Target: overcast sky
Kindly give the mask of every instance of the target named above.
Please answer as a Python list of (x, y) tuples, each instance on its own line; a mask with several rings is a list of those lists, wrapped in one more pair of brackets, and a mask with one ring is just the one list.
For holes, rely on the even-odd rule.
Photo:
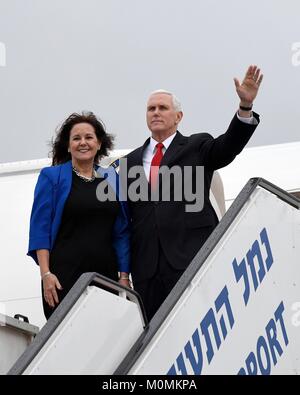
[(104, 120), (108, 131), (116, 135), (116, 149), (133, 148), (142, 144), (149, 134), (145, 121), (145, 105), (149, 92), (161, 88), (173, 91), (181, 100), (184, 110), (184, 118), (179, 129), (185, 135), (206, 130), (216, 136), (226, 128), (239, 104), (232, 77), (242, 78), (249, 64), (259, 64), (265, 76), (254, 109), (261, 114), (261, 123), (248, 146), (299, 141), (300, 93), (300, 0), (253, 0), (249, 3), (238, 0), (151, 0), (0, 0), (0, 129), (1, 133), (0, 162), (7, 162), (47, 157), (49, 149), (48, 143), (54, 135), (56, 127), (73, 111), (92, 110)]

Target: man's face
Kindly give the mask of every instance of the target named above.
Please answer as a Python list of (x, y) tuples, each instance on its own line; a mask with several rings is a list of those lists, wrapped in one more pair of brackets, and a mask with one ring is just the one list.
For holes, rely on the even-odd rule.
[(163, 93), (156, 93), (151, 95), (148, 101), (147, 106), (147, 124), (150, 131), (155, 135), (160, 135), (166, 137), (170, 136), (176, 131), (178, 123), (179, 123), (182, 117), (182, 113), (175, 110), (173, 105), (172, 98), (170, 95)]

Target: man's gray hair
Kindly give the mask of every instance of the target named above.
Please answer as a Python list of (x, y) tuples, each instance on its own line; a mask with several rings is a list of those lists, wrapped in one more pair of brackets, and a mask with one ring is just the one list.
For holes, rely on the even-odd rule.
[(175, 110), (179, 112), (182, 111), (182, 106), (180, 102), (176, 96), (173, 93), (163, 89), (159, 89), (152, 92), (151, 92), (150, 96), (161, 93), (166, 94), (171, 96), (173, 105)]

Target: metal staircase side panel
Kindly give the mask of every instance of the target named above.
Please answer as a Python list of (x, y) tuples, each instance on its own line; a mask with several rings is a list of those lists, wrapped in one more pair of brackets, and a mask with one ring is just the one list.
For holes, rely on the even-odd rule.
[[(300, 211), (265, 189), (257, 188), (250, 197), (178, 300), (164, 321), (130, 369), (129, 374), (252, 374), (300, 374), (300, 369), (300, 267), (299, 263), (300, 247)], [(176, 286), (172, 292), (176, 293)]]
[(22, 374), (48, 375), (53, 374), (111, 374), (119, 362), (126, 354), (143, 330), (143, 327), (137, 305), (118, 296), (93, 286), (89, 286), (84, 292), (37, 356)]

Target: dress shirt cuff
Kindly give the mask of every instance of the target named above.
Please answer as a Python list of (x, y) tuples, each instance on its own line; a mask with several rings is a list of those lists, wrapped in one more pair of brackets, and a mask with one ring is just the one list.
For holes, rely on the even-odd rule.
[(257, 125), (258, 123), (258, 122), (253, 115), (250, 117), (241, 117), (238, 112), (237, 110), (237, 116), (240, 121), (248, 124)]

